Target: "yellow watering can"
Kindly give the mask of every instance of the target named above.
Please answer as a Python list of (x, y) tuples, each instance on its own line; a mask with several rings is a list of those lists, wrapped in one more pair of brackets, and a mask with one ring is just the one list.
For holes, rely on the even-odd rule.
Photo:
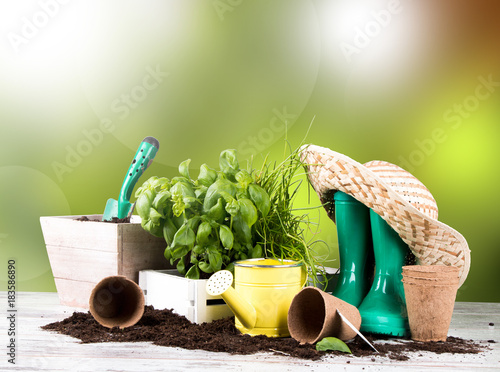
[(302, 263), (294, 261), (260, 258), (234, 262), (235, 272), (234, 289), (232, 286), (234, 277), (230, 271), (224, 270), (217, 272), (211, 276), (206, 285), (206, 289), (209, 294), (215, 296), (220, 295), (235, 314), (235, 325), (242, 333), (252, 335), (265, 335), (271, 337), (286, 337), (290, 335), (287, 324), (287, 316), (290, 305), (296, 294), (300, 292), (307, 279), (307, 272)]

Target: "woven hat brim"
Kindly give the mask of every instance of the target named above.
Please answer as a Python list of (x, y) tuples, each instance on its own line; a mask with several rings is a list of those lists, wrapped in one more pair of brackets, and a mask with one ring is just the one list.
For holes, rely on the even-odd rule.
[(409, 247), (418, 260), (419, 264), (426, 265), (440, 265), (455, 266), (459, 268), (460, 286), (465, 282), (470, 268), (470, 250), (464, 237), (458, 232), (449, 226), (422, 213), (399, 195), (385, 182), (373, 172), (361, 164), (346, 156), (326, 148), (313, 145), (306, 145), (301, 148), (301, 158), (308, 170), (308, 178), (319, 197), (323, 199), (326, 193), (335, 190), (344, 192), (366, 205), (383, 218), (398, 234)]

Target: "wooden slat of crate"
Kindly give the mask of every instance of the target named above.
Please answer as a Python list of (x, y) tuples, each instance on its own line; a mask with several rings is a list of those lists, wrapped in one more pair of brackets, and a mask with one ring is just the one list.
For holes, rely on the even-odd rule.
[[(92, 250), (115, 252), (117, 251), (117, 240), (119, 224), (88, 221), (77, 221), (76, 219), (82, 216), (75, 216), (40, 217), (40, 221), (46, 245), (68, 247), (75, 247)], [(102, 218), (102, 215), (86, 215), (90, 219), (97, 219)]]
[(103, 215), (85, 215), (90, 219), (95, 219), (99, 221), (76, 221), (80, 216), (70, 216), (41, 217), (40, 221), (57, 290), (63, 305), (74, 306), (88, 308), (88, 299), (92, 288), (104, 277), (114, 275), (123, 275), (136, 282), (139, 280), (139, 271), (146, 269), (161, 269), (170, 268), (168, 261), (164, 258), (163, 253), (166, 243), (163, 239), (152, 236), (140, 226), (140, 217), (132, 216), (131, 223), (124, 223), (120, 224), (99, 222)]
[(119, 231), (119, 238), (120, 243), (118, 273), (119, 275), (123, 275), (138, 283), (139, 277), (139, 271), (149, 269), (153, 270), (171, 268), (168, 261), (164, 258), (164, 251), (167, 244), (164, 240), (155, 237), (143, 230), (140, 234), (133, 230), (134, 226), (130, 226), (124, 225)]
[(118, 252), (107, 252), (71, 247), (62, 247), (47, 245), (47, 251), (54, 278), (61, 278), (80, 281), (93, 282), (97, 282), (99, 278), (103, 278), (107, 276), (119, 274)]
[(54, 278), (59, 298), (60, 304), (66, 306), (88, 309), (89, 307), (89, 300), (92, 290), (98, 282), (79, 281), (61, 278)]

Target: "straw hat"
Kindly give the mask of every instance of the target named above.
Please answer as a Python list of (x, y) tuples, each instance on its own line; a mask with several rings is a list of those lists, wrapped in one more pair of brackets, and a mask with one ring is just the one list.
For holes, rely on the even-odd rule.
[[(403, 169), (391, 163), (380, 161), (372, 161), (363, 165), (344, 155), (323, 147), (312, 145), (305, 145), (300, 150), (301, 159), (307, 167), (309, 180), (323, 203), (333, 200), (333, 194), (337, 191), (342, 191), (366, 205), (383, 218), (399, 235), (409, 247), (421, 265), (440, 265), (454, 266), (459, 267), (460, 287), (466, 279), (470, 266), (470, 251), (464, 237), (452, 228), (437, 220), (438, 212), (436, 202), (427, 188), (415, 177)], [(334, 203), (329, 203), (327, 211), (330, 217), (334, 218)]]

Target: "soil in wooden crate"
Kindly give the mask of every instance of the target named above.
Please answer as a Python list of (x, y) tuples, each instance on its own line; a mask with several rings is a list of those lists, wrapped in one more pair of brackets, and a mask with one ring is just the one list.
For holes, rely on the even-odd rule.
[[(90, 313), (76, 312), (71, 316), (59, 322), (48, 324), (41, 328), (51, 330), (80, 339), (84, 343), (113, 342), (131, 342), (148, 341), (157, 345), (177, 347), (235, 354), (251, 354), (259, 352), (270, 352), (282, 355), (312, 360), (318, 360), (325, 354), (342, 355), (347, 355), (340, 352), (324, 352), (316, 351), (314, 345), (301, 345), (292, 338), (271, 338), (264, 336), (255, 336), (243, 335), (234, 327), (234, 318), (229, 318), (217, 320), (210, 323), (195, 324), (169, 310), (156, 310), (150, 306), (146, 306), (143, 317), (136, 325), (122, 330), (117, 328), (109, 329), (102, 326), (96, 322)], [(364, 341), (357, 337), (347, 344), (355, 357), (370, 356), (383, 356), (396, 360), (409, 360), (413, 351), (419, 353), (425, 351), (436, 353), (475, 354), (488, 349), (487, 345), (482, 345), (469, 340), (452, 337), (448, 337), (447, 342), (416, 342), (406, 339), (392, 339), (392, 342), (376, 343), (379, 354), (375, 353)], [(377, 340), (369, 337), (370, 341)]]
[(90, 219), (86, 216), (84, 216), (74, 219), (78, 221), (84, 221), (82, 222), (88, 221), (97, 222), (116, 223), (130, 223), (130, 217), (128, 217), (120, 219), (116, 217), (112, 217), (112, 219), (108, 221), (109, 220), (104, 221), (97, 219)]

